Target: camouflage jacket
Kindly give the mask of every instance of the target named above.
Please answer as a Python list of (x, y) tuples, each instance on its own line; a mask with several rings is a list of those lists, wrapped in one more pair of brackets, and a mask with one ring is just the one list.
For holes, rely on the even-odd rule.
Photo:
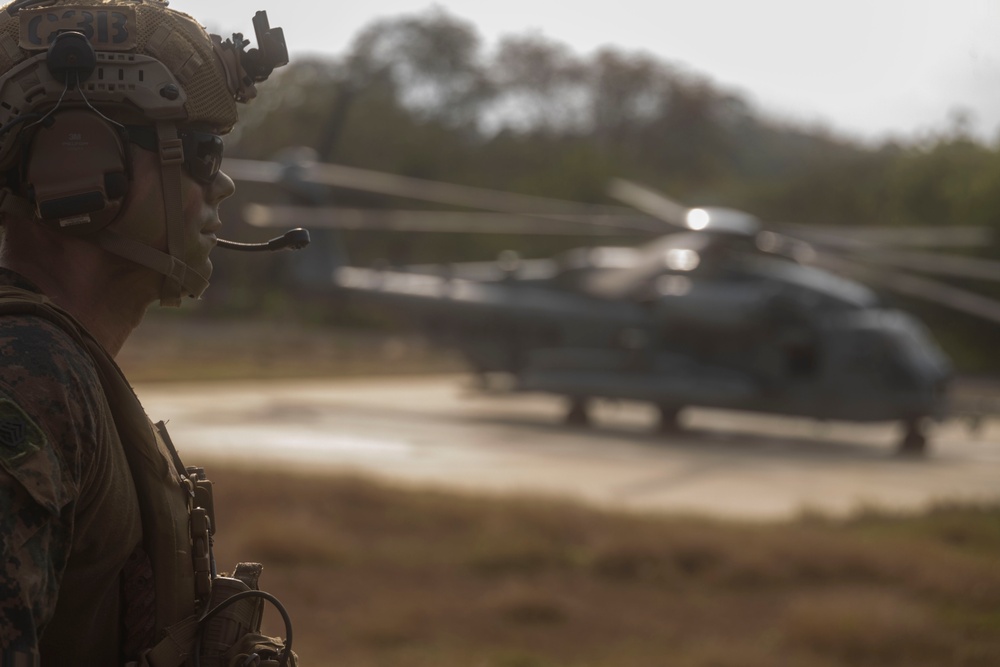
[[(0, 317), (0, 554), (0, 664), (22, 664), (25, 656), (40, 655), (42, 665), (121, 665), (126, 634), (123, 630), (123, 581), (141, 551), (141, 526), (135, 488), (114, 424), (108, 422), (106, 400), (92, 360), (73, 338), (52, 323), (34, 315), (7, 315)], [(0, 269), (0, 285), (11, 285), (38, 292), (36, 288), (12, 272)]]

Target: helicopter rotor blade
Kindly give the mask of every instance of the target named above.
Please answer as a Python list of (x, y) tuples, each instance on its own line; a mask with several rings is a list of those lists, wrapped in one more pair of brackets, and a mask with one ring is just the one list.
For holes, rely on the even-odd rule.
[(972, 248), (988, 246), (994, 242), (995, 233), (989, 227), (962, 226), (920, 227), (861, 227), (791, 224), (785, 224), (768, 226), (773, 229), (817, 245), (847, 250), (889, 246), (917, 248), (921, 247), (942, 248)]
[[(237, 180), (284, 185), (291, 188), (332, 186), (475, 209), (483, 212), (391, 210), (251, 205), (245, 209), (245, 220), (256, 226), (307, 226), (325, 228), (558, 235), (663, 234), (663, 222), (688, 230), (687, 216), (691, 209), (647, 187), (619, 178), (610, 183), (609, 194), (633, 208), (602, 206), (418, 179), (351, 167), (303, 160), (272, 162), (227, 158), (223, 169)], [(850, 262), (871, 262), (934, 275), (1000, 282), (1000, 263), (971, 257), (896, 249), (892, 246), (971, 247), (992, 241), (992, 229), (973, 227), (917, 228), (859, 228), (797, 225), (781, 225), (781, 234), (764, 231), (758, 237), (759, 249), (809, 263), (815, 253), (846, 252)]]
[(341, 165), (311, 162), (286, 164), (227, 158), (222, 169), (234, 179), (252, 182), (280, 184), (314, 183), (323, 185), (455, 206), (505, 213), (556, 218), (561, 215), (602, 214), (626, 214), (628, 210), (621, 207), (605, 207), (563, 200), (520, 194), (414, 178)]
[(996, 323), (1000, 323), (1000, 301), (934, 280), (899, 271), (890, 271), (863, 266), (851, 261), (820, 255), (813, 261), (816, 265), (845, 274), (855, 275), (870, 285), (878, 285), (903, 295), (931, 302)]
[(879, 249), (873, 252), (853, 255), (852, 259), (876, 262), (881, 265), (888, 265), (912, 271), (950, 277), (996, 282), (1000, 282), (1000, 262), (979, 258), (941, 253)]
[(290, 164), (272, 161), (253, 160), (225, 157), (221, 168), (232, 180), (255, 183), (268, 183), (277, 184), (288, 180), (289, 173), (294, 167)]
[(267, 205), (254, 203), (244, 206), (243, 217), (248, 224), (259, 227), (275, 227), (298, 226), (332, 229), (357, 229), (395, 231), (445, 233), (453, 232), (470, 233), (570, 236), (648, 235), (656, 232), (657, 222), (641, 215), (585, 214), (570, 214), (555, 216), (543, 216), (547, 224), (539, 224), (537, 216), (493, 212), (381, 209), (284, 205)]
[(689, 208), (672, 200), (658, 192), (624, 179), (614, 179), (609, 186), (609, 195), (614, 198), (673, 226), (688, 229), (686, 218)]

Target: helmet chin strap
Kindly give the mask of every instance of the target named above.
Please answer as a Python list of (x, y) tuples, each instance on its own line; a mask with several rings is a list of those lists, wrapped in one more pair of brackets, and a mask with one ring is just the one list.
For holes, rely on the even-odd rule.
[(164, 203), (167, 253), (108, 228), (97, 233), (95, 240), (102, 247), (110, 252), (149, 268), (163, 275), (160, 293), (160, 305), (178, 307), (184, 295), (199, 299), (209, 284), (207, 280), (184, 262), (185, 246), (182, 175), (183, 148), (174, 123), (160, 121), (157, 125), (162, 193)]
[[(183, 145), (174, 123), (157, 122), (157, 134), (159, 138), (159, 154), (160, 158), (162, 191), (166, 217), (166, 229), (168, 254), (186, 268), (182, 261), (184, 254), (184, 228), (182, 179), (181, 170), (183, 159)], [(174, 274), (166, 274), (161, 289), (160, 302), (161, 306), (179, 306), (181, 301), (184, 276), (179, 279)]]
[(181, 297), (185, 294), (193, 298), (199, 298), (208, 286), (209, 281), (179, 259), (144, 243), (105, 228), (94, 236), (96, 243), (109, 252), (146, 267), (164, 276), (160, 296), (160, 305), (165, 306), (180, 306)]

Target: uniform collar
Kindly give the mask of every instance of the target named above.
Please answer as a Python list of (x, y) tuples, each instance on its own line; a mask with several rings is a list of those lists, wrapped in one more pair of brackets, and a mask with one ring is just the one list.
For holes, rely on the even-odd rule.
[(40, 294), (43, 293), (36, 285), (23, 276), (16, 272), (6, 268), (0, 267), (0, 285), (13, 287)]

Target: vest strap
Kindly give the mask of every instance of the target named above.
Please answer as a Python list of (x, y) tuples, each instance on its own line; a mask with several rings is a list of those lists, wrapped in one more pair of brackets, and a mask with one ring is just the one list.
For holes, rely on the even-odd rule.
[[(167, 251), (171, 258), (183, 261), (185, 248), (182, 174), (183, 150), (182, 143), (178, 136), (176, 124), (169, 122), (158, 122), (157, 127), (161, 168), (161, 182), (165, 209), (166, 225)], [(170, 306), (179, 306), (184, 285), (183, 281), (168, 273), (164, 277), (161, 293), (161, 305)]]
[[(170, 454), (118, 366), (104, 348), (68, 313), (40, 294), (9, 286), (0, 286), (0, 314), (31, 314), (50, 321), (76, 340), (92, 359), (107, 400), (106, 407), (111, 422), (115, 424), (136, 489), (143, 531), (143, 545), (152, 562), (155, 596), (155, 646), (169, 646), (188, 637), (186, 625), (203, 606), (195, 596), (195, 588), (190, 527), (190, 514), (194, 493), (175, 466), (175, 455)], [(191, 643), (183, 645), (185, 654), (191, 651)], [(163, 662), (164, 665), (178, 665), (182, 663)], [(190, 634), (190, 642), (194, 641), (194, 634)]]

